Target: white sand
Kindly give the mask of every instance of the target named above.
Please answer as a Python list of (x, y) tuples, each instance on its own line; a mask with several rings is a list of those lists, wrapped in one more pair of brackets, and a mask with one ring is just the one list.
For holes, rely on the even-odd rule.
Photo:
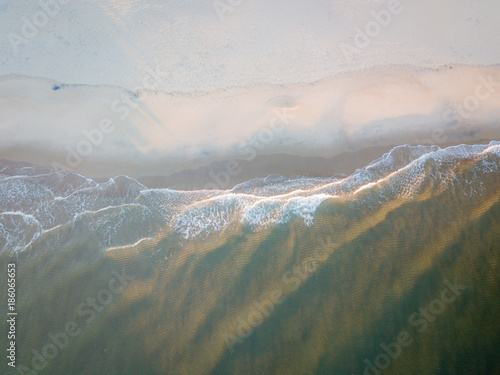
[[(289, 1), (242, 0), (220, 15), (210, 0), (181, 1), (57, 0), (57, 7), (45, 7), (28, 0), (11, 0), (0, 4), (0, 95), (0, 157), (63, 167), (95, 177), (123, 173), (135, 176), (173, 173), (217, 161), (238, 158), (251, 162), (256, 155), (285, 154), (330, 158), (343, 152), (384, 145), (473, 142), (480, 139), (499, 139), (500, 115), (500, 51), (500, 3), (496, 0), (403, 1), (394, 9), (394, 1)], [(370, 38), (366, 47), (356, 43), (359, 28), (368, 32), (378, 14), (398, 8)], [(26, 22), (44, 24), (36, 27), (36, 35), (26, 35)], [(351, 58), (342, 53), (347, 44), (357, 49)], [(55, 91), (53, 85), (70, 84)], [(283, 110), (294, 117), (283, 119)], [(483, 80), (493, 80), (493, 84), (485, 85)]]
[[(74, 170), (93, 175), (124, 173), (131, 175), (169, 174), (189, 167), (193, 168), (211, 161), (238, 158), (249, 160), (257, 154), (289, 153), (302, 156), (331, 157), (346, 151), (383, 145), (422, 144), (429, 137), (435, 143), (471, 142), (476, 139), (500, 138), (500, 67), (464, 67), (456, 66), (433, 70), (404, 67), (341, 74), (312, 84), (300, 84), (283, 87), (264, 85), (224, 90), (198, 96), (142, 92), (139, 99), (119, 88), (86, 86), (66, 87), (53, 91), (54, 81), (13, 77), (0, 79), (0, 128), (3, 136), (0, 140), (0, 158), (13, 159), (49, 164), (56, 161)], [(99, 128), (101, 121), (107, 121), (105, 129)], [(450, 122), (451, 113), (457, 121)], [(491, 86), (484, 84), (490, 79)]]
[[(211, 0), (172, 1), (158, 0), (57, 0), (65, 3), (26, 44), (19, 44), (17, 53), (7, 38), (9, 32), (22, 36), (23, 16), (31, 21), (41, 8), (36, 0), (4, 0), (0, 4), (0, 75), (11, 74), (50, 78), (67, 83), (116, 85), (128, 89), (138, 86), (146, 73), (147, 66), (169, 72), (171, 76), (162, 87), (165, 92), (204, 90), (263, 82), (272, 83), (311, 82), (343, 71), (395, 64), (435, 67), (449, 63), (486, 65), (500, 63), (500, 3), (496, 0), (401, 0), (400, 13), (391, 15), (391, 20), (352, 60), (346, 60), (341, 48), (342, 43), (354, 43), (358, 27), (363, 30), (374, 18), (371, 12), (387, 10), (392, 0), (231, 0), (236, 6), (225, 12), (221, 21)], [(219, 0), (227, 4), (229, 0)]]

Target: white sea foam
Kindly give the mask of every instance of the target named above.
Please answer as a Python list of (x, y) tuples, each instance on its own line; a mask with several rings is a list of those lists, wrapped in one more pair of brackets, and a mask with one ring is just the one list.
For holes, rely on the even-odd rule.
[(41, 236), (42, 230), (37, 220), (33, 216), (20, 212), (2, 212), (0, 215), (0, 251), (17, 251), (25, 249), (28, 246), (34, 241)]
[[(17, 168), (21, 176), (11, 176), (17, 170), (5, 162), (0, 162), (0, 170), (9, 170), (10, 175), (0, 175), (0, 250), (7, 251), (21, 251), (47, 235), (52, 236), (54, 228), (68, 226), (71, 235), (83, 234), (104, 248), (117, 248), (138, 242), (143, 238), (151, 238), (169, 228), (186, 239), (220, 233), (236, 223), (247, 225), (253, 230), (283, 225), (299, 217), (307, 225), (313, 225), (316, 211), (323, 201), (334, 199), (372, 208), (391, 199), (414, 199), (424, 188), (445, 189), (461, 179), (464, 182), (455, 187), (457, 193), (471, 196), (483, 193), (485, 188), (481, 180), (488, 173), (500, 178), (500, 142), (492, 142), (488, 145), (462, 145), (445, 148), (422, 146), (399, 146), (367, 166), (342, 179), (301, 177), (287, 178), (275, 175), (249, 181), (228, 190), (177, 191), (168, 189), (150, 189), (125, 176), (120, 176), (103, 183), (97, 183), (84, 177), (67, 172), (35, 174), (46, 171), (36, 166)], [(466, 175), (458, 175), (455, 168), (463, 162), (471, 165)], [(73, 185), (63, 186), (60, 181), (73, 181)]]
[[(211, 1), (197, 0), (187, 2), (96, 0), (61, 3), (31, 37), (23, 34), (23, 24), (48, 10), (31, 0), (6, 0), (0, 6), (0, 33), (5, 36), (0, 53), (0, 158), (44, 165), (39, 167), (0, 162), (1, 249), (21, 251), (43, 236), (52, 236), (58, 227), (91, 232), (97, 244), (118, 247), (154, 235), (158, 228), (171, 228), (187, 238), (222, 231), (236, 221), (256, 229), (288, 222), (297, 216), (311, 226), (317, 207), (329, 198), (378, 203), (396, 197), (411, 199), (430, 183), (439, 189), (457, 180), (453, 165), (463, 160), (473, 161), (475, 168), (467, 178), (468, 194), (479, 194), (481, 173), (498, 173), (499, 143), (482, 146), (459, 146), (442, 150), (435, 146), (401, 146), (346, 178), (287, 178), (275, 175), (239, 184), (229, 191), (220, 190), (184, 192), (165, 189), (149, 189), (132, 178), (167, 175), (204, 166), (213, 161), (251, 161), (258, 154), (289, 154), (325, 158), (374, 146), (474, 143), (483, 139), (500, 139), (500, 66), (500, 25), (492, 15), (499, 10), (498, 0), (440, 0), (401, 1), (401, 8), (352, 60), (341, 51), (344, 44), (355, 45), (356, 33), (389, 6), (389, 1), (339, 1), (257, 0), (241, 2), (221, 17)], [(55, 165), (71, 172), (55, 173), (47, 167)], [(96, 179), (122, 174), (101, 184)], [(13, 33), (26, 39), (16, 44)]]

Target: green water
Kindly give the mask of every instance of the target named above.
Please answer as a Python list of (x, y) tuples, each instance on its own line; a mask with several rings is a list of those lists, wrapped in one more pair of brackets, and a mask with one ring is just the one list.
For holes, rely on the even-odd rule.
[[(460, 178), (445, 187), (428, 183), (410, 199), (394, 196), (382, 202), (373, 201), (373, 191), (362, 192), (357, 200), (334, 198), (325, 200), (316, 211), (313, 224), (308, 227), (300, 217), (288, 223), (257, 230), (243, 224), (234, 224), (225, 231), (187, 240), (167, 227), (161, 235), (137, 244), (107, 251), (97, 247), (91, 231), (81, 233), (70, 225), (60, 227), (42, 241), (18, 254), (1, 253), (0, 268), (6, 270), (9, 263), (16, 262), (16, 372), (3, 359), (1, 373), (42, 374), (380, 374), (500, 374), (500, 263), (500, 186), (497, 174), (486, 174), (480, 178), (481, 194), (462, 194), (468, 188)], [(6, 347), (8, 325), (5, 318), (0, 329), (1, 344)], [(6, 273), (1, 272), (0, 285), (7, 285)], [(0, 293), (2, 301), (7, 301), (6, 286)], [(6, 318), (6, 302), (0, 312)], [(469, 173), (464, 164), (463, 177)]]

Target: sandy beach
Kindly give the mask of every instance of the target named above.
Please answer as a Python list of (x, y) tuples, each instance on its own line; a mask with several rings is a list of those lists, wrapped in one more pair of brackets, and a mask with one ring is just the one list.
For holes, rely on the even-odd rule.
[[(247, 178), (264, 177), (268, 174), (327, 176), (337, 173), (349, 173), (398, 145), (440, 145), (485, 142), (499, 138), (500, 108), (500, 67), (447, 66), (433, 69), (397, 66), (340, 74), (317, 82), (282, 86), (260, 85), (253, 87), (238, 87), (193, 95), (143, 91), (130, 92), (120, 88), (62, 84), (51, 80), (11, 76), (0, 79), (0, 118), (3, 137), (0, 141), (0, 159), (24, 161), (79, 173), (98, 179), (126, 175), (163, 187), (168, 186), (201, 188), (212, 181), (211, 187), (228, 187)], [(213, 177), (203, 178), (211, 173), (235, 176), (230, 183), (217, 183)]]
[[(346, 153), (381, 147), (384, 152), (400, 144), (457, 144), (499, 139), (500, 107), (500, 58), (499, 27), (494, 16), (498, 11), (496, 1), (481, 2), (444, 0), (437, 5), (432, 1), (374, 1), (328, 2), (268, 1), (239, 2), (220, 8), (220, 1), (166, 4), (159, 0), (150, 0), (140, 5), (133, 2), (60, 2), (34, 10), (29, 1), (6, 2), (0, 15), (0, 33), (5, 35), (0, 61), (0, 158), (47, 165), (101, 179), (123, 174), (136, 178), (156, 176), (154, 186), (163, 178), (170, 184), (175, 176), (209, 173), (194, 170), (223, 166), (234, 159), (244, 170), (239, 176), (262, 177), (275, 169), (267, 166), (270, 154), (330, 159)], [(296, 169), (280, 155), (285, 174), (303, 173), (322, 175), (353, 170), (317, 161), (307, 168), (302, 160)], [(47, 17), (43, 25), (35, 17)], [(316, 165), (325, 165), (322, 173)]]
[(0, 0), (0, 316), (1, 375), (274, 375), (499, 374), (500, 224), (500, 6), (499, 0), (70, 0)]

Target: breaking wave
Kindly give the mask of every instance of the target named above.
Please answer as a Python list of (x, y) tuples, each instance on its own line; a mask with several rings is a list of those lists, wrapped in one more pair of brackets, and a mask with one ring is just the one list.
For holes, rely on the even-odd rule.
[(481, 178), (486, 174), (498, 174), (500, 162), (500, 142), (494, 141), (487, 145), (460, 145), (442, 149), (437, 146), (398, 146), (363, 168), (344, 178), (295, 177), (291, 178), (275, 175), (248, 181), (228, 190), (179, 191), (168, 189), (150, 189), (129, 177), (119, 176), (100, 183), (75, 173), (57, 171), (34, 165), (20, 166), (8, 161), (0, 161), (0, 251), (16, 252), (25, 250), (63, 227), (71, 235), (79, 234), (89, 237), (105, 248), (135, 244), (142, 239), (155, 237), (168, 228), (186, 239), (218, 233), (237, 223), (247, 225), (253, 230), (286, 224), (295, 218), (301, 218), (307, 226), (313, 225), (317, 209), (325, 200), (337, 199), (372, 208), (379, 204), (396, 199), (413, 199), (428, 189), (436, 190), (445, 189), (454, 184), (457, 193), (469, 196), (481, 194), (484, 188)]

